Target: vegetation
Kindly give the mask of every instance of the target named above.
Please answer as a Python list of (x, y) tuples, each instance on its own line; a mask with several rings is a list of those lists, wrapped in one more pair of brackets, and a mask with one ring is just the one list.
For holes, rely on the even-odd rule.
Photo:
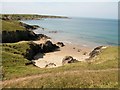
[(31, 29), (35, 29), (40, 27), (36, 25), (29, 25), (19, 22), (19, 20), (31, 20), (35, 19), (48, 18), (66, 18), (68, 17), (56, 16), (52, 16), (40, 15), (24, 14), (0, 14), (0, 16), (3, 16), (1, 17), (0, 18), (0, 19), (2, 23), (1, 27), (2, 25), (2, 28), (0, 29), (2, 32), (0, 34), (2, 34), (2, 42), (5, 43), (11, 43), (20, 41), (25, 40), (33, 40), (39, 38), (38, 35), (37, 35), (32, 31), (31, 30)]
[[(27, 66), (26, 67), (23, 63), (26, 61), (20, 62), (18, 62), (22, 64), (20, 65), (12, 66), (11, 62), (9, 62), (6, 60), (5, 60), (7, 67), (4, 66), (4, 73), (5, 71), (4, 79), (11, 79), (33, 75), (33, 77), (29, 78), (27, 78), (21, 82), (10, 83), (4, 86), (5, 87), (28, 87), (51, 88), (86, 88), (84, 87), (91, 88), (95, 88), (93, 87), (100, 88), (105, 88), (103, 87), (110, 88), (110, 87), (113, 88), (118, 87), (118, 70), (117, 72), (118, 64), (118, 51), (117, 47), (110, 47), (105, 50), (92, 62), (83, 62), (75, 63), (63, 66), (56, 68), (46, 69), (42, 69), (35, 67), (31, 66), (33, 65)], [(34, 75), (41, 75), (41, 77), (34, 77)], [(112, 50), (112, 54), (110, 53)], [(16, 56), (19, 57), (19, 55)], [(24, 60), (23, 57), (22, 60)], [(105, 60), (105, 61), (102, 60), (106, 59)], [(10, 58), (12, 58), (11, 56)], [(31, 85), (32, 83), (32, 87)], [(112, 57), (109, 57), (110, 56)]]
[(2, 33), (2, 42), (5, 43), (11, 43), (20, 41), (25, 40), (34, 40), (38, 38), (39, 36), (36, 34), (31, 30), (27, 30), (27, 28), (21, 25), (19, 21), (10, 20), (12, 21), (8, 20), (2, 20), (2, 31), (1, 29)]
[(33, 59), (34, 55), (40, 51), (38, 50), (40, 50), (38, 45), (32, 42), (29, 42), (25, 41), (27, 42), (22, 42), (16, 43), (10, 44), (12, 43), (4, 44), (2, 46), (2, 58), (3, 62), (2, 60), (3, 70), (3, 75), (5, 78), (7, 74), (9, 77), (10, 73), (14, 75), (16, 72), (14, 71), (22, 72), (18, 69), (25, 69), (26, 65), (24, 64), (30, 62), (31, 59)]
[(36, 43), (26, 41), (21, 41), (23, 42), (14, 43), (12, 44), (10, 43), (5, 44), (1, 45), (3, 46), (2, 50), (5, 51), (15, 54), (19, 54), (24, 56), (26, 58), (30, 60), (31, 59), (33, 59), (33, 56), (37, 53), (38, 53), (40, 49), (39, 45), (35, 44)]
[(25, 27), (21, 26), (20, 27), (20, 22), (16, 21), (8, 21), (2, 20), (2, 31), (12, 31), (21, 30), (25, 30)]
[(44, 15), (30, 14), (2, 14), (2, 19), (5, 20), (30, 20), (35, 19), (48, 18), (68, 18), (66, 17), (60, 16), (56, 16)]
[[(28, 30), (23, 26), (21, 26), (19, 21), (17, 20), (30, 19), (37, 19), (41, 17), (43, 17), (39, 15), (20, 15), (14, 14), (16, 15), (3, 15), (2, 19), (2, 38), (4, 42), (8, 41), (7, 42), (0, 45), (1, 48), (2, 46), (2, 63), (3, 67), (2, 71), (3, 83), (3, 87), (5, 88), (9, 87), (14, 88), (20, 88), (18, 87), (25, 88), (53, 88), (118, 88), (118, 63), (120, 63), (120, 61), (118, 55), (118, 47), (116, 46), (114, 47), (112, 46), (105, 49), (95, 58), (89, 61), (84, 62), (80, 62), (66, 65), (56, 68), (47, 69), (47, 68), (42, 69), (34, 66), (32, 65), (26, 65), (26, 63), (32, 62), (29, 60), (32, 60), (35, 54), (39, 52), (40, 48), (39, 45), (36, 44), (30, 41), (22, 41), (25, 40), (32, 40), (37, 35), (33, 33), (34, 32)], [(17, 43), (10, 43), (11, 41)], [(16, 79), (19, 78), (18, 81), (13, 79)], [(9, 80), (11, 80), (10, 84)], [(43, 16), (45, 17), (47, 17), (48, 16)], [(21, 42), (16, 42), (19, 41)]]

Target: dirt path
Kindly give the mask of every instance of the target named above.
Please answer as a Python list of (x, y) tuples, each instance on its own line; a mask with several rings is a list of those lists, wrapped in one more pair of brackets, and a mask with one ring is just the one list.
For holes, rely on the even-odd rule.
[[(53, 74), (54, 73), (46, 73), (44, 74), (34, 75), (30, 76), (22, 77), (16, 79), (6, 80), (0, 83), (4, 84), (2, 85), (5, 86), (8, 84), (12, 83), (19, 82), (29, 79), (33, 79), (37, 78), (44, 77), (52, 76)], [(116, 71), (120, 70), (119, 68), (111, 68), (113, 69), (109, 69), (97, 70), (86, 70), (80, 71), (82, 70), (68, 71), (62, 72), (64, 74), (74, 73), (85, 72), (91, 73), (98, 72), (103, 72)], [(62, 73), (60, 72), (58, 73), (54, 74), (56, 75), (58, 75)]]

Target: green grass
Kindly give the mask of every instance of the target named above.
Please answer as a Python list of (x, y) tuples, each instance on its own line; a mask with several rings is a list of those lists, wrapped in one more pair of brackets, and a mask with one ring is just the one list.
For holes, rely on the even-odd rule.
[(46, 76), (44, 75), (38, 78), (34, 78), (23, 80), (21, 84), (21, 82), (10, 83), (6, 85), (6, 87), (17, 88), (31, 88), (29, 87), (34, 88), (117, 88), (118, 86), (118, 72), (114, 71), (110, 72), (111, 71), (107, 72), (91, 72), (93, 73), (83, 72), (82, 71), (78, 73), (68, 73), (70, 72), (66, 73), (62, 72), (63, 73), (48, 75)]
[[(2, 57), (3, 73), (5, 75), (3, 75), (5, 79), (15, 75), (16, 73), (19, 77), (18, 73), (22, 71), (22, 70), (26, 70), (27, 66), (24, 64), (30, 61), (27, 59), (31, 59), (34, 55), (34, 54), (38, 52), (35, 52), (35, 50), (39, 49), (38, 45), (36, 45), (36, 44), (32, 42), (27, 42), (27, 41), (25, 42), (13, 43), (9, 43), (1, 45), (2, 47)], [(23, 74), (22, 72), (21, 74)], [(32, 53), (33, 52), (35, 53)]]
[[(118, 87), (118, 72), (113, 70), (114, 71), (94, 72), (86, 72), (84, 71), (95, 70), (102, 70), (118, 68), (118, 63), (120, 63), (120, 59), (118, 56), (118, 48), (117, 46), (113, 46), (109, 47), (102, 51), (102, 53), (95, 58), (90, 61), (74, 63), (66, 65), (56, 68), (47, 69), (47, 68), (42, 69), (31, 65), (26, 66), (25, 63), (30, 62), (30, 59), (38, 52), (39, 46), (29, 41), (24, 41), (26, 42), (10, 43), (5, 43), (1, 45), (0, 46), (1, 48), (2, 46), (2, 55), (3, 75), (3, 80), (7, 80), (12, 79), (29, 76), (36, 75), (43, 75), (40, 77), (28, 79), (18, 82), (10, 83), (6, 85), (3, 85), (3, 87), (22, 87), (20, 88), (27, 87), (32, 87), (37, 88), (35, 87), (44, 88), (94, 88), (94, 87), (98, 88), (102, 88), (104, 87), (109, 88)], [(2, 20), (2, 31), (13, 31), (20, 30), (24, 31), (25, 29), (24, 27), (20, 26), (19, 21), (11, 20), (13, 21), (7, 20)], [(33, 16), (29, 15), (18, 15), (14, 14), (16, 15), (12, 15), (13, 19), (20, 17), (29, 18), (33, 18)], [(34, 15), (34, 17), (38, 17), (36, 16)]]
[[(84, 62), (75, 63), (66, 65), (61, 67), (48, 69), (42, 69), (36, 67), (34, 68), (35, 67), (31, 68), (34, 69), (32, 68), (37, 69), (37, 70), (32, 70), (32, 71), (31, 73), (30, 71), (30, 75), (33, 71), (33, 74), (35, 72), (39, 73), (54, 72), (56, 73), (60, 71), (61, 72), (65, 71), (80, 70), (98, 70), (102, 69), (117, 68), (118, 66), (118, 58), (117, 58), (113, 57), (112, 57), (110, 61), (108, 56), (107, 55), (105, 59), (106, 61), (99, 64), (97, 64), (94, 62), (90, 63)], [(116, 49), (117, 51), (117, 48), (115, 47), (110, 47), (104, 51), (108, 51), (108, 52), (112, 50), (110, 49)], [(14, 48), (13, 51), (11, 49), (9, 53), (12, 53), (14, 56), (14, 52), (17, 52), (15, 51), (17, 50), (14, 51)], [(25, 49), (25, 45), (24, 44), (20, 44), (21, 46), (24, 45), (23, 49), (21, 50), (22, 53), (22, 50), (23, 50), (23, 53)], [(102, 53), (97, 57), (104, 55), (108, 53), (104, 52)], [(2, 59), (4, 60), (2, 61), (4, 61), (7, 63), (9, 62), (6, 62), (7, 61), (6, 57)], [(29, 74), (26, 72), (24, 72), (23, 74), (22, 72), (23, 76), (25, 75), (26, 77), (26, 73)], [(115, 53), (116, 53), (115, 57), (116, 56), (117, 57), (117, 53), (115, 50), (115, 52), (112, 53)], [(6, 47), (3, 47), (3, 52), (4, 52), (4, 48)], [(18, 54), (19, 56), (19, 51), (18, 50)], [(10, 62), (9, 65), (12, 65)], [(5, 51), (8, 52), (6, 49)], [(101, 63), (101, 60), (97, 60), (100, 61)], [(19, 47), (17, 48), (21, 49)], [(110, 55), (112, 56), (114, 54)], [(20, 56), (21, 55), (23, 54), (20, 54)], [(4, 55), (6, 55), (5, 53)], [(29, 69), (29, 66), (28, 67)], [(39, 69), (39, 72), (38, 70)]]
[[(95, 88), (93, 87), (99, 88), (107, 87), (106, 88), (114, 87), (118, 87), (118, 72), (116, 71), (97, 72), (85, 72), (83, 71), (90, 70), (100, 70), (107, 69), (118, 68), (118, 48), (116, 47), (110, 47), (106, 49), (102, 51), (102, 52), (92, 63), (86, 62), (82, 62), (70, 64), (56, 68), (47, 69), (43, 69), (32, 66), (34, 65), (27, 66), (26, 67), (24, 63), (27, 62), (27, 59), (26, 59), (20, 55), (15, 55), (11, 52), (15, 52), (11, 50), (10, 51), (8, 54), (8, 55), (6, 53), (9, 51), (6, 51), (5, 55), (6, 57), (6, 54), (8, 57), (9, 58), (3, 57), (7, 60), (2, 60), (4, 61), (3, 65), (4, 71), (5, 74), (4, 79), (11, 79), (28, 76), (35, 75), (43, 75), (42, 77), (24, 80), (23, 82), (11, 83), (4, 86), (5, 87), (33, 87), (51, 88), (64, 88), (86, 88), (84, 87), (91, 88)], [(18, 60), (17, 64), (14, 64), (17, 62), (13, 60)], [(48, 74), (48, 76), (47, 76), (43, 74)], [(73, 71), (78, 71), (76, 72)], [(18, 59), (15, 59), (16, 58)], [(65, 73), (66, 72), (68, 73)], [(32, 86), (31, 85), (32, 83)]]
[(21, 30), (25, 30), (25, 29), (22, 25), (21, 27), (18, 21), (8, 21), (2, 20), (2, 31), (12, 31)]
[(30, 46), (30, 44), (34, 44), (31, 42), (25, 41), (25, 42), (11, 43), (6, 43), (2, 44), (3, 48), (2, 46), (2, 50), (10, 53), (23, 55), (27, 53), (27, 50), (31, 49)]

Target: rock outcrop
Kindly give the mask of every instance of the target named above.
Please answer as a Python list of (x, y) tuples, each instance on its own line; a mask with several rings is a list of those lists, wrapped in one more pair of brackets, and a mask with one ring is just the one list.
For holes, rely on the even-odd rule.
[(30, 25), (20, 22), (20, 25), (26, 28), (26, 30), (32, 30), (40, 28), (38, 25)]
[(65, 46), (63, 42), (57, 42), (56, 44), (60, 47), (61, 47)]
[(95, 57), (100, 54), (100, 52), (104, 49), (108, 47), (103, 46), (99, 46), (95, 48), (94, 49), (91, 53), (90, 51), (89, 57), (90, 55), (90, 59)]
[(45, 68), (52, 68), (56, 66), (56, 64), (52, 63), (50, 63), (46, 65)]
[(65, 58), (63, 58), (62, 63), (64, 65), (70, 63), (74, 63), (79, 61), (75, 59), (71, 56), (65, 56)]
[(25, 40), (25, 41), (28, 40), (26, 41), (33, 40), (38, 40), (42, 38), (50, 39), (51, 38), (43, 34), (35, 34), (33, 31), (29, 30), (17, 30), (15, 31), (2, 31), (2, 43), (12, 43)]
[(41, 50), (41, 52), (46, 53), (47, 52), (51, 52), (57, 50), (59, 47), (54, 44), (50, 41), (46, 41), (45, 43), (40, 44)]
[(84, 52), (83, 55), (87, 55), (87, 52)]
[(49, 33), (57, 33), (59, 31), (49, 31)]
[(38, 38), (39, 36), (34, 33), (34, 32), (27, 30), (21, 31), (23, 30), (17, 30), (15, 31), (2, 31), (2, 42), (5, 43), (11, 43), (20, 41), (25, 40), (34, 40)]
[(41, 39), (52, 39), (46, 35), (42, 34), (37, 34), (38, 36), (38, 40)]

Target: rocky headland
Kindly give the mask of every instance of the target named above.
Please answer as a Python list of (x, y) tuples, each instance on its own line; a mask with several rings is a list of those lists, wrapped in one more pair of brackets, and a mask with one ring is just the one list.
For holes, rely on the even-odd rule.
[[(37, 34), (33, 31), (40, 27), (39, 25), (39, 27), (35, 25), (29, 25), (24, 23), (20, 23), (21, 17), (27, 18), (24, 20), (29, 20), (32, 18), (28, 19), (28, 15), (26, 16), (19, 15), (15, 16), (13, 15), (11, 20), (8, 16), (6, 20), (6, 18), (2, 19), (2, 24), (1, 33), (3, 41), (0, 45), (2, 51), (1, 56), (2, 54), (2, 62), (1, 60), (2, 65), (0, 66), (2, 70), (1, 74), (2, 80), (0, 84), (4, 87), (1, 89), (10, 88), (39, 88), (43, 89), (48, 88), (61, 88), (59, 89), (69, 88), (116, 88), (119, 86), (118, 83), (118, 71), (120, 70), (118, 66), (119, 60), (120, 59), (118, 53), (118, 47), (114, 46), (107, 47), (105, 46), (99, 46), (94, 48), (90, 48), (85, 46), (77, 45), (74, 44), (76, 43), (68, 43), (60, 41), (54, 41), (48, 36), (41, 34)], [(56, 33), (56, 32), (52, 31), (54, 32), (49, 32), (52, 33)], [(59, 32), (57, 32), (57, 34), (59, 34)], [(13, 18), (18, 17), (15, 19)], [(19, 19), (17, 18), (20, 17)]]
[(31, 14), (2, 14), (1, 16), (3, 17), (0, 17), (0, 19), (5, 20), (38, 20), (46, 18), (67, 18), (69, 17), (57, 16), (44, 15), (40, 15), (34, 14), (35, 15)]
[[(29, 60), (31, 61), (25, 64), (27, 65), (32, 64), (41, 68), (47, 68), (56, 67), (71, 63), (75, 63), (76, 62), (89, 60), (92, 58), (93, 58), (99, 54), (104, 47), (102, 46), (97, 47), (92, 51), (90, 50), (92, 49), (80, 46), (76, 46), (73, 44), (69, 44), (61, 42), (57, 41), (59, 42), (52, 41), (51, 38), (43, 34), (38, 34), (34, 33), (34, 30), (42, 27), (35, 25), (29, 25), (25, 23), (18, 21), (13, 21), (16, 20), (25, 20), (23, 19), (30, 17), (28, 18), (33, 20), (33, 19), (40, 18), (39, 16), (34, 16), (34, 18), (33, 17), (32, 15), (31, 18), (28, 14), (28, 16), (25, 16), (3, 15), (2, 20), (3, 24), (2, 37), (2, 43), (11, 43), (20, 42), (19, 44), (23, 42), (29, 41), (28, 46), (29, 44), (30, 48), (26, 48), (26, 53), (23, 54), (23, 56)], [(15, 30), (11, 30), (9, 27), (7, 31), (4, 25), (4, 24), (9, 26), (11, 27), (15, 26), (14, 27)], [(57, 31), (52, 31), (48, 33), (57, 33)], [(7, 46), (7, 45), (8, 44), (3, 44), (3, 46)], [(60, 17), (54, 17), (57, 18), (62, 18)], [(8, 45), (8, 46), (12, 47), (13, 46)], [(46, 17), (45, 15), (44, 19)], [(51, 18), (53, 18), (52, 16)], [(66, 18), (65, 16), (64, 18)], [(16, 26), (17, 24), (18, 26)], [(19, 26), (19, 28), (17, 27)]]

